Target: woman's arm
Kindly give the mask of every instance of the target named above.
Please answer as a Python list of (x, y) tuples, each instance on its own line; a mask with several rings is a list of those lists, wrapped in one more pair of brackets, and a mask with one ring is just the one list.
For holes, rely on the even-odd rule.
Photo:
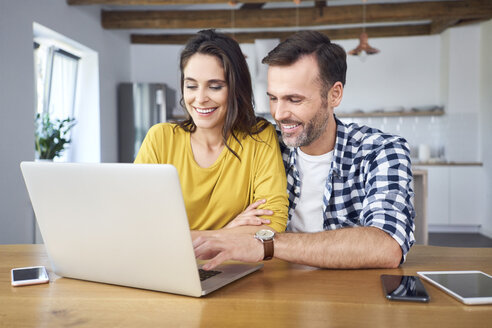
[[(253, 201), (256, 202), (265, 198), (266, 202), (258, 205), (257, 209), (263, 210), (267, 209), (273, 211), (272, 215), (261, 218), (268, 219), (272, 222), (268, 226), (279, 232), (284, 231), (287, 223), (289, 202), (288, 200), (286, 175), (280, 151), (277, 134), (273, 126), (270, 125), (259, 134), (254, 136), (258, 141), (257, 151), (254, 156), (253, 161), (254, 178), (253, 187)], [(266, 214), (257, 213), (262, 216)]]

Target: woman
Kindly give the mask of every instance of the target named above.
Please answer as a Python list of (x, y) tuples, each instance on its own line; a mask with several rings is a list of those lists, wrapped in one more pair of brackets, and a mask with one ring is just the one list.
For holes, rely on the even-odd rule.
[[(268, 223), (269, 227), (277, 231), (283, 231), (286, 225), (288, 205), (285, 173), (274, 128), (266, 120), (255, 117), (252, 102), (253, 97), (249, 71), (244, 57), (237, 42), (223, 34), (210, 30), (204, 30), (188, 41), (180, 57), (182, 104), (188, 114), (187, 120), (175, 124), (167, 123), (157, 124), (150, 129), (136, 158), (135, 163), (162, 163), (173, 164), (178, 171), (191, 230), (213, 230), (240, 226), (246, 232), (259, 230), (258, 225)], [(269, 220), (261, 218), (260, 215), (269, 215)], [(267, 205), (269, 210), (260, 209)]]

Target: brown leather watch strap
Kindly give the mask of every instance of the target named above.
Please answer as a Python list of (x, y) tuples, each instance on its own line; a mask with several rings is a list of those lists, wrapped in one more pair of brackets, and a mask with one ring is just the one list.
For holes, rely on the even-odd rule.
[(273, 258), (274, 252), (274, 246), (273, 239), (269, 239), (271, 240), (265, 240), (263, 241), (264, 251), (264, 256), (263, 260), (269, 260)]

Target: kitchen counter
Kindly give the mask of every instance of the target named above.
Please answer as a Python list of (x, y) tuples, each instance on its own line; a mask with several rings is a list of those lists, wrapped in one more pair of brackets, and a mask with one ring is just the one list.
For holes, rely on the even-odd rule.
[(412, 165), (415, 166), (483, 166), (483, 162), (465, 162), (445, 161), (437, 161), (421, 162), (417, 160), (412, 160)]

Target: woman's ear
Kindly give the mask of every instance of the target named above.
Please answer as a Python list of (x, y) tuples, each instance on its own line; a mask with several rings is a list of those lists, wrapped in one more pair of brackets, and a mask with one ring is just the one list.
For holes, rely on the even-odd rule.
[(339, 106), (343, 96), (343, 88), (344, 88), (341, 82), (337, 81), (331, 88), (329, 91), (328, 96), (329, 103), (330, 107), (334, 108), (338, 106)]

